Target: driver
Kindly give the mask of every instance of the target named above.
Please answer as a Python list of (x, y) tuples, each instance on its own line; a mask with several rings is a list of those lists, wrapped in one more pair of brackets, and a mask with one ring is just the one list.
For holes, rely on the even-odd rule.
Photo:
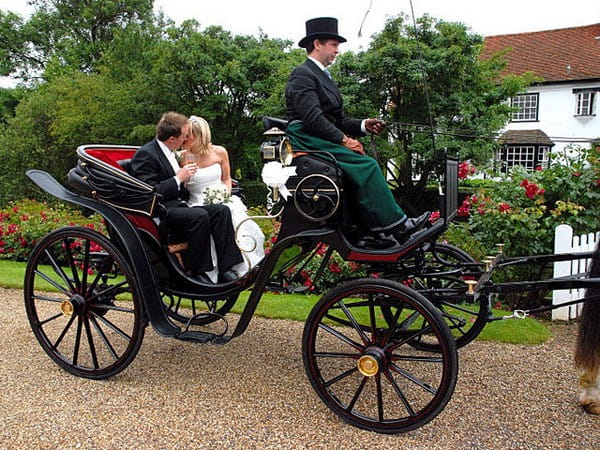
[(331, 153), (336, 159), (354, 195), (354, 203), (361, 218), (371, 230), (393, 236), (400, 243), (405, 242), (411, 234), (422, 228), (428, 221), (431, 213), (427, 212), (416, 218), (408, 218), (395, 200), (376, 161), (366, 155), (362, 144), (352, 136), (364, 136), (368, 133), (378, 134), (384, 129), (385, 123), (379, 119), (359, 119), (349, 118), (344, 115), (342, 98), (339, 90), (326, 68), (333, 63), (339, 51), (339, 44), (347, 40), (338, 34), (338, 23), (336, 18), (322, 17), (306, 21), (306, 36), (297, 44), (307, 50), (308, 58), (304, 63), (293, 70), (287, 82), (285, 94), (289, 124), (286, 131), (295, 150), (319, 149)]

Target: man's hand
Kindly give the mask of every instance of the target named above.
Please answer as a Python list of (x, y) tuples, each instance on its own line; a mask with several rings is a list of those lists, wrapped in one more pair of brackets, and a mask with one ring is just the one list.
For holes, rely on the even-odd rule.
[(341, 143), (342, 145), (350, 150), (365, 156), (365, 152), (362, 143), (357, 140), (351, 138), (347, 136), (344, 136)]
[(384, 121), (380, 119), (366, 119), (365, 122), (365, 127), (367, 131), (374, 134), (378, 134), (382, 131), (384, 130), (386, 125)]
[(184, 183), (188, 182), (192, 175), (194, 175), (197, 169), (197, 164), (195, 163), (191, 163), (185, 165), (179, 169), (176, 175), (180, 182)]

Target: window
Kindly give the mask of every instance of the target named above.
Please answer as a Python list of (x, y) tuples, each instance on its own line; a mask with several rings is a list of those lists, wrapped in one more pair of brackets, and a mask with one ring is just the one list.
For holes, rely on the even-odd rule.
[(595, 93), (590, 91), (585, 92), (581, 92), (577, 93), (576, 114), (578, 116), (589, 116), (593, 115), (593, 108)]
[(527, 94), (520, 94), (512, 98), (511, 106), (517, 109), (512, 114), (512, 121), (538, 121), (538, 105), (539, 93), (529, 93)]
[(516, 166), (521, 166), (529, 171), (533, 171), (539, 166), (543, 169), (548, 168), (548, 157), (550, 148), (549, 146), (527, 145), (508, 145), (501, 148), (497, 159), (502, 162), (501, 172), (510, 172), (510, 170)]

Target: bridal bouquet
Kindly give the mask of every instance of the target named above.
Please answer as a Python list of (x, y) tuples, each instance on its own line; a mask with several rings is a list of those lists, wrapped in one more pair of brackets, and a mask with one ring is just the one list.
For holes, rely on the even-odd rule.
[(231, 195), (225, 185), (221, 183), (212, 185), (208, 186), (202, 191), (203, 197), (203, 205), (220, 204), (231, 203)]

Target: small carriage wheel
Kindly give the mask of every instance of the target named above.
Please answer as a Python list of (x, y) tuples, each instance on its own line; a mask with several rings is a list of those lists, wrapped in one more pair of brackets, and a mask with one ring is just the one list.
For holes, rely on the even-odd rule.
[[(389, 272), (380, 275), (385, 278), (399, 281), (418, 291), (427, 298), (439, 309), (451, 332), (456, 342), (457, 348), (463, 347), (476, 338), (485, 326), (490, 312), (489, 302), (485, 295), (471, 301), (466, 299), (467, 286), (464, 280), (468, 278), (477, 279), (483, 274), (476, 266), (477, 262), (468, 253), (457, 247), (451, 245), (435, 242), (433, 246), (425, 251), (420, 260), (416, 259), (408, 262), (409, 271)], [(423, 349), (431, 348), (428, 343), (415, 341), (413, 344)], [(471, 270), (467, 276), (459, 270), (466, 265), (471, 266)], [(386, 318), (393, 318), (393, 312), (385, 308), (383, 312)]]
[[(383, 279), (368, 278), (345, 282), (326, 294), (313, 308), (306, 322), (303, 335), (303, 361), (308, 378), (319, 396), (331, 410), (344, 420), (357, 427), (382, 433), (397, 433), (409, 431), (426, 424), (440, 413), (451, 398), (456, 382), (458, 363), (456, 346), (448, 328), (437, 309), (424, 297), (415, 291), (399, 283)], [(433, 352), (420, 350), (410, 344), (417, 339), (428, 339), (437, 350)], [(382, 308), (394, 309), (394, 321), (383, 319)]]
[[(322, 174), (311, 174), (302, 179), (296, 187), (294, 195), (294, 204), (298, 212), (303, 218), (314, 222), (326, 220), (333, 216), (339, 207), (340, 199), (340, 192), (338, 187), (332, 179)], [(309, 185), (312, 181), (313, 185)]]
[(60, 367), (77, 376), (95, 379), (107, 378), (125, 369), (134, 359), (142, 343), (146, 322), (139, 292), (130, 266), (113, 243), (101, 233), (82, 227), (65, 227), (49, 233), (34, 247), (27, 266), (24, 285), (25, 307), (30, 325), (34, 334), (44, 350)]
[(239, 293), (232, 294), (223, 299), (191, 299), (168, 293), (163, 292), (161, 297), (166, 308), (167, 315), (178, 322), (190, 325), (201, 326), (206, 325), (221, 319), (230, 311), (235, 304), (239, 296)]

